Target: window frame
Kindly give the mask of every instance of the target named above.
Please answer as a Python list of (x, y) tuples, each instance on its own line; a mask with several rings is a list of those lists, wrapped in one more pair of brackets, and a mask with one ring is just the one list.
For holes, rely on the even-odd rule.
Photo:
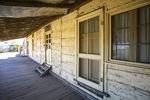
[[(91, 87), (100, 91), (103, 91), (103, 81), (104, 83), (103, 79), (104, 81), (103, 74), (103, 56), (104, 54), (102, 53), (104, 48), (103, 45), (104, 41), (103, 43), (103, 20), (104, 22), (103, 17), (103, 9), (98, 9), (100, 10), (97, 10), (93, 12), (86, 15), (84, 15), (78, 18), (77, 19), (76, 24), (77, 22), (77, 34), (76, 38), (77, 36), (76, 41), (76, 55), (77, 53), (76, 60), (76, 79), (81, 82)], [(99, 43), (100, 47), (99, 48), (100, 50), (99, 55), (91, 54), (85, 55), (87, 54), (81, 53), (79, 55), (79, 38), (80, 40), (79, 35), (79, 23), (92, 18), (96, 17), (98, 16), (99, 18)], [(83, 78), (79, 76), (79, 58), (82, 57), (82, 59), (86, 59), (99, 61), (99, 84), (93, 82), (89, 80)]]
[[(109, 38), (108, 43), (108, 59), (106, 63), (112, 63), (117, 64), (130, 66), (141, 67), (150, 68), (150, 64), (143, 63), (139, 62), (134, 62), (128, 61), (118, 60), (112, 59), (112, 31), (111, 27), (112, 29), (111, 24), (112, 24), (111, 21), (112, 16), (122, 13), (132, 10), (142, 7), (149, 5), (150, 5), (150, 1), (145, 2), (141, 1), (143, 2), (139, 2), (127, 4), (120, 7), (115, 8), (107, 11), (108, 17), (108, 40)], [(133, 32), (134, 35), (135, 33), (137, 31)], [(134, 44), (130, 45), (133, 46), (133, 45)], [(135, 18), (134, 20), (136, 20)], [(133, 49), (135, 49), (134, 47)]]

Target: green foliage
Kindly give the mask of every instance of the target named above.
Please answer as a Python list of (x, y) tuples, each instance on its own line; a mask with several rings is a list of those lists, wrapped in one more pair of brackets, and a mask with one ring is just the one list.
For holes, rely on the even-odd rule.
[(0, 53), (3, 53), (4, 51), (5, 50), (0, 50)]

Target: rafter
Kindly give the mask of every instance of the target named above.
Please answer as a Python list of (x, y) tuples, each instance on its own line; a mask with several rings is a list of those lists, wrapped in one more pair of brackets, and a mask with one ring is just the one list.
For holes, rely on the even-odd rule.
[(88, 3), (92, 1), (93, 0), (76, 0), (76, 2), (73, 6), (69, 8), (69, 13), (79, 8), (83, 5)]
[(34, 2), (29, 2), (31, 3), (27, 2), (13, 2), (15, 1), (12, 2), (8, 1), (10, 2), (6, 1), (0, 1), (0, 5), (9, 6), (15, 6), (28, 7), (47, 7), (60, 8), (69, 8), (73, 6), (73, 4), (52, 4), (48, 3)]

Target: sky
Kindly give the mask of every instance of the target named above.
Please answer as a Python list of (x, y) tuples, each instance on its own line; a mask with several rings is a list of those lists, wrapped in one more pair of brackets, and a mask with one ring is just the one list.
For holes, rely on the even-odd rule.
[(2, 44), (5, 42), (9, 42), (7, 43), (10, 44), (13, 42), (16, 42), (17, 44), (22, 45), (23, 43), (24, 38), (22, 38), (18, 39), (11, 40), (0, 42), (0, 44)]
[(4, 47), (5, 49), (5, 45), (7, 47), (9, 45), (14, 42), (17, 44), (22, 46), (24, 38), (22, 38), (18, 39), (11, 40), (0, 42), (0, 47)]

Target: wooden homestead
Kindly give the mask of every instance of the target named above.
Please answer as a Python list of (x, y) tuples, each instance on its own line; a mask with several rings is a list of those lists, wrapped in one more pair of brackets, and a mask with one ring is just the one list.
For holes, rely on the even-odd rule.
[(108, 100), (150, 100), (150, 0), (33, 0), (29, 1), (21, 0), (14, 0), (15, 2), (8, 0), (0, 0), (0, 39), (1, 41), (18, 38), (26, 37), (27, 51), (29, 57), (40, 64), (45, 64), (51, 67), (50, 73), (56, 75), (59, 79), (64, 81), (79, 93), (89, 99)]

